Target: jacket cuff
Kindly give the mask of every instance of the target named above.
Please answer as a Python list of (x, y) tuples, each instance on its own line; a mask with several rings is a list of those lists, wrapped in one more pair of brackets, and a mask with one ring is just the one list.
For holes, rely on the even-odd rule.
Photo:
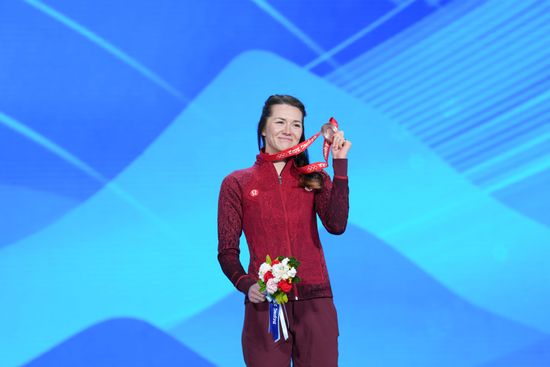
[(237, 289), (243, 293), (244, 293), (247, 297), (249, 288), (255, 283), (256, 283), (256, 279), (249, 275), (245, 275), (238, 280), (236, 284)]
[(333, 165), (334, 175), (335, 177), (340, 176), (337, 178), (347, 178), (348, 159), (347, 158), (344, 158), (340, 159), (333, 159)]

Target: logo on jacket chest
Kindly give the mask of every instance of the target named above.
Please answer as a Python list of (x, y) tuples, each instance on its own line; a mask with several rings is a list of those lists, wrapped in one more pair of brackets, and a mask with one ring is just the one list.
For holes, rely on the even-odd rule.
[(249, 191), (250, 198), (251, 197), (256, 197), (260, 194), (259, 193), (258, 189), (253, 189)]

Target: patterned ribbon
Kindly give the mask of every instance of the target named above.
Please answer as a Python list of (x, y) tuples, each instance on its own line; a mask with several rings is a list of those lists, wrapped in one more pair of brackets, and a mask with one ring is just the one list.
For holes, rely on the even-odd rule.
[(323, 155), (325, 162), (316, 162), (298, 168), (299, 171), (304, 174), (321, 171), (328, 166), (328, 157), (330, 150), (330, 146), (332, 142), (330, 132), (334, 133), (338, 128), (338, 123), (332, 116), (328, 123), (324, 125), (322, 130), (308, 139), (292, 147), (274, 154), (270, 154), (262, 152), (260, 153), (263, 159), (267, 161), (279, 161), (299, 154), (303, 152), (323, 133), (324, 137), (323, 150)]

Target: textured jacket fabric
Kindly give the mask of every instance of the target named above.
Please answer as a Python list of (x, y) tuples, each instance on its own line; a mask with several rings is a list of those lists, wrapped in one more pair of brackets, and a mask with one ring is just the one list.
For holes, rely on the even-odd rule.
[[(349, 211), (347, 167), (347, 159), (333, 159), (334, 181), (322, 170), (323, 189), (309, 191), (299, 184), (299, 174), (293, 159), (289, 160), (279, 176), (272, 162), (266, 161), (262, 152), (256, 158), (255, 164), (250, 168), (236, 171), (225, 177), (221, 186), (218, 205), (218, 259), (223, 271), (236, 288), (246, 295), (250, 286), (258, 280), (258, 270), (268, 254), (273, 258), (280, 256), (293, 256), (301, 263), (297, 272), (302, 281), (295, 285), (289, 294), (289, 300), (308, 299), (322, 297), (333, 297), (322, 247), (319, 239), (316, 214), (318, 215), (327, 231), (333, 234), (340, 234), (345, 231)], [(250, 254), (250, 261), (247, 274), (239, 259), (239, 240), (244, 231)]]

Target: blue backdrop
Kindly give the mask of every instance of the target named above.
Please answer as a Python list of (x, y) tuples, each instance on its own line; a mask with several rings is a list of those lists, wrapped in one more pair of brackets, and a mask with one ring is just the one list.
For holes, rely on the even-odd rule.
[[(550, 111), (550, 0), (370, 0), (318, 1), (310, 0), (114, 1), (0, 0), (0, 366), (63, 366), (242, 366), (240, 335), (243, 317), (243, 298), (223, 275), (217, 261), (216, 211), (219, 186), (225, 174), (252, 165), (256, 152), (255, 129), (263, 101), (272, 93), (294, 94), (307, 106), (306, 135), (310, 136), (333, 115), (354, 145), (350, 153), (350, 224), (345, 234), (337, 237), (321, 232), (340, 321), (340, 365), (345, 366), (522, 366), (550, 366)], [(241, 239), (242, 263), (248, 264), (245, 238)], [(320, 159), (320, 143), (309, 149), (314, 159)]]

